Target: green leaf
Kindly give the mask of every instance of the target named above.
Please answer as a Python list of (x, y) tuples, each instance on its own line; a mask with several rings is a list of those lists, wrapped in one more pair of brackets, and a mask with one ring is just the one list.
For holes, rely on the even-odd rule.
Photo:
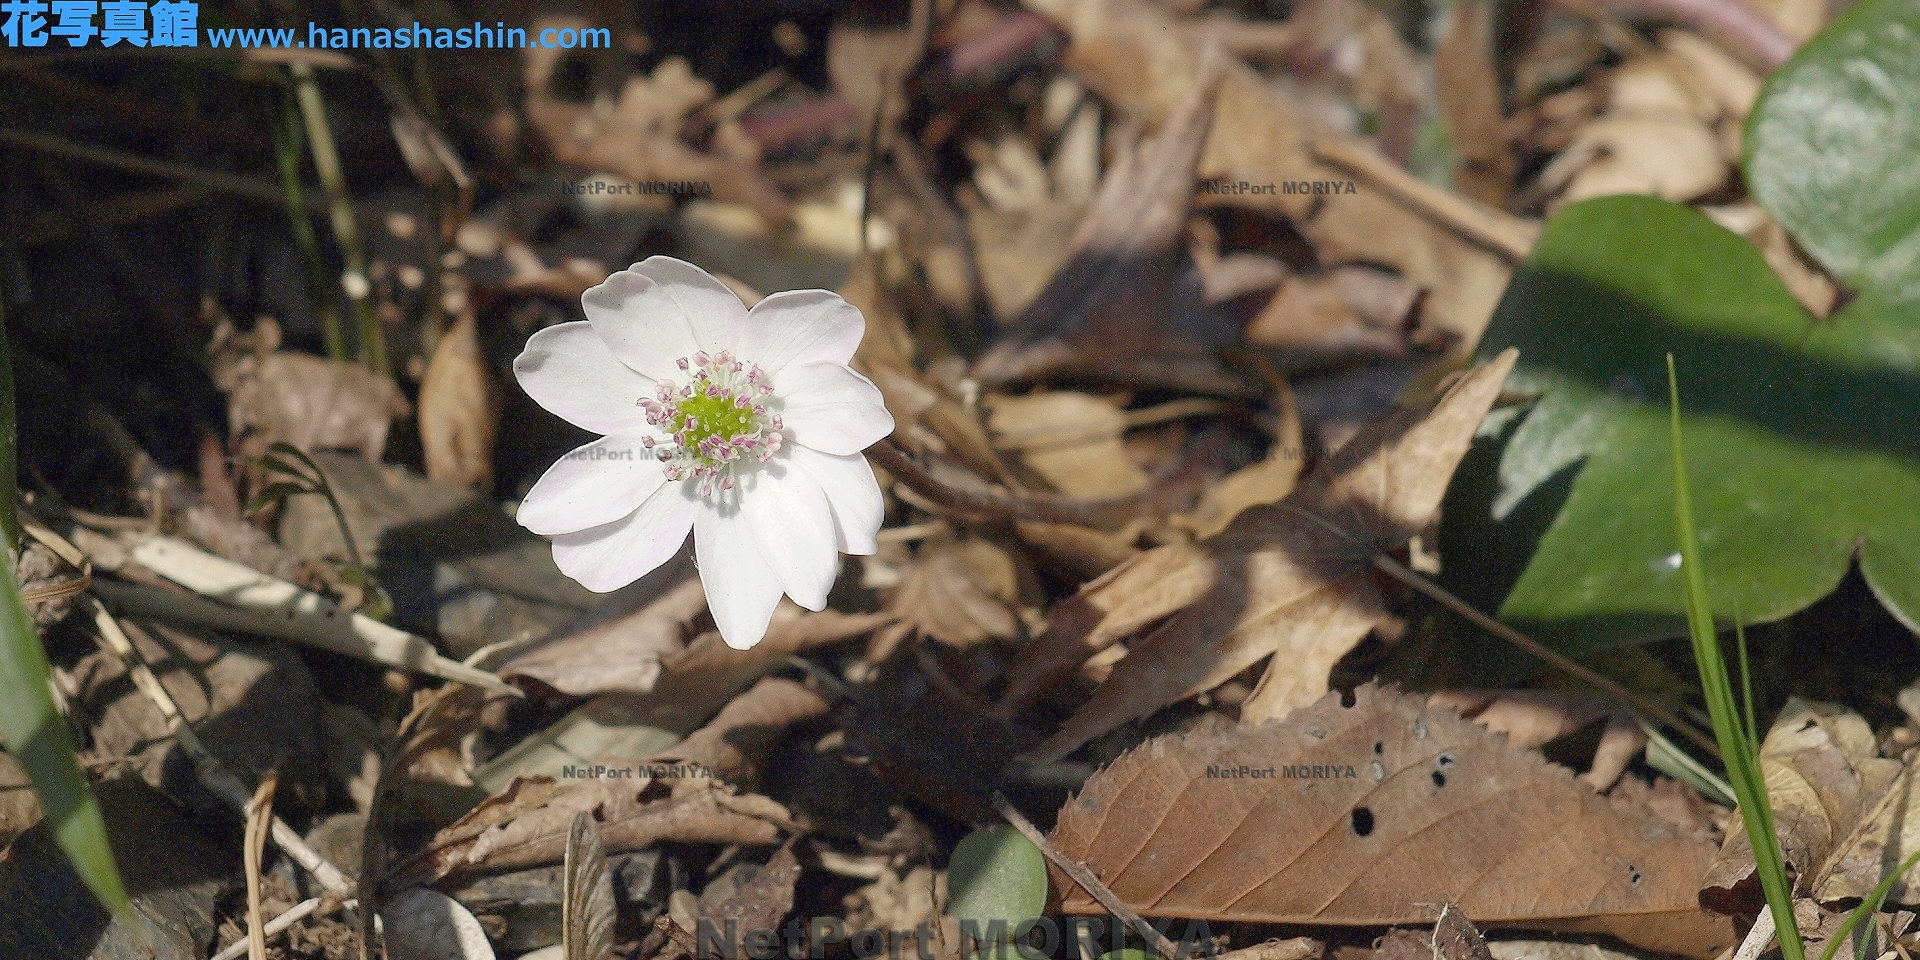
[(278, 503), (289, 496), (306, 493), (316, 492), (301, 484), (286, 482), (281, 482), (270, 485), (255, 495), (250, 501), (245, 510), (246, 516), (250, 518)]
[(1804, 608), (1836, 587), (1858, 548), (1863, 573), (1886, 606), (1909, 627), (1920, 627), (1920, 483), (1920, 328), (1877, 308), (1865, 297), (1823, 323), (1801, 308), (1753, 246), (1690, 209), (1648, 197), (1616, 196), (1571, 205), (1549, 220), (1532, 255), (1520, 266), (1479, 347), (1486, 357), (1514, 345), (1522, 354), (1507, 387), (1539, 394), (1530, 408), (1482, 427), (1487, 437), (1456, 474), (1443, 515), (1442, 543), (1450, 586), (1540, 639), (1570, 653), (1684, 634), (1684, 609), (1674, 542), (1667, 414), (1662, 400), (1665, 353), (1683, 358), (1680, 389), (1707, 586), (1721, 609), (1739, 610), (1747, 622), (1770, 622)]
[[(128, 915), (129, 903), (111, 851), (101, 811), (79, 767), (67, 727), (51, 699), (49, 667), (38, 633), (24, 604), (16, 574), (13, 543), (0, 544), (0, 743), (27, 771), (60, 847), (73, 862), (76, 872), (106, 908), (117, 915)], [(0, 450), (4, 450), (4, 472), (0, 472), (0, 501), (10, 531), (15, 522), (16, 478), (13, 454), (16, 437), (14, 384), (4, 329), (0, 329)]]
[(1908, 304), (1905, 314), (1912, 319), (1920, 285), (1920, 165), (1914, 162), (1920, 139), (1920, 0), (1861, 0), (1800, 49), (1768, 79), (1749, 118), (1744, 141), (1746, 177), (1754, 198), (1791, 232), (1804, 249), (1855, 289), (1880, 291)]
[(1041, 916), (1047, 899), (1048, 883), (1045, 858), (1038, 848), (1011, 826), (1000, 825), (976, 830), (958, 844), (949, 862), (950, 913), (959, 918), (979, 921), (983, 931), (994, 919), (1006, 920), (1010, 929), (1022, 921)]
[(1125, 948), (1120, 950), (1108, 951), (1103, 955), (1102, 960), (1158, 960), (1157, 954), (1137, 948)]

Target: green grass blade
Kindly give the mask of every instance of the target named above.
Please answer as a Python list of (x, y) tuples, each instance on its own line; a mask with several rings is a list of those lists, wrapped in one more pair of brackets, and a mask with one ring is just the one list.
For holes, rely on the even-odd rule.
[(1680, 398), (1674, 359), (1668, 354), (1670, 429), (1673, 456), (1676, 527), (1680, 545), (1687, 617), (1692, 644), (1708, 711), (1756, 862), (1755, 869), (1775, 921), (1783, 960), (1804, 960), (1805, 953), (1792, 909), (1792, 889), (1775, 828), (1754, 737), (1743, 730), (1743, 716), (1735, 699), (1710, 605), (1684, 458)]
[(1749, 653), (1742, 620), (1736, 618), (1735, 625), (1738, 661), (1741, 675), (1744, 716), (1744, 730), (1753, 754), (1757, 759), (1760, 752), (1761, 740), (1758, 730), (1751, 679)]
[(5, 469), (0, 474), (0, 512), (4, 515), (8, 544), (0, 559), (0, 743), (21, 763), (31, 779), (58, 844), (72, 861), (78, 875), (106, 908), (118, 915), (128, 915), (128, 899), (113, 859), (101, 811), (79, 767), (70, 735), (52, 700), (48, 662), (37, 631), (23, 601), (16, 575), (13, 545), (17, 541), (15, 445), (16, 440), (15, 397), (9, 350), (4, 335), (4, 317), (0, 317), (0, 455)]

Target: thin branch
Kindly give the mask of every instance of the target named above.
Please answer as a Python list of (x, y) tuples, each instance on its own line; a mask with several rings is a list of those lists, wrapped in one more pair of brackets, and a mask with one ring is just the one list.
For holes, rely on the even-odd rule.
[(996, 791), (992, 798), (993, 807), (1043, 853), (1092, 895), (1116, 917), (1122, 920), (1149, 942), (1160, 955), (1168, 960), (1184, 960), (1183, 954), (1176, 946), (1118, 897), (1084, 865), (1065, 855), (1000, 793)]
[[(1672, 20), (1720, 40), (1764, 75), (1773, 72), (1792, 55), (1799, 42), (1787, 35), (1759, 9), (1743, 0), (1596, 0), (1595, 5), (1619, 13), (1636, 13)], [(1585, 2), (1556, 1), (1576, 12), (1587, 13)]]
[(1513, 216), (1421, 180), (1373, 150), (1345, 140), (1323, 138), (1313, 143), (1314, 158), (1359, 176), (1425, 218), (1515, 263), (1528, 256), (1540, 232), (1539, 223)]
[(1008, 518), (1093, 526), (1134, 514), (1150, 504), (1163, 485), (1150, 484), (1138, 493), (1105, 500), (1092, 500), (1040, 494), (1015, 495), (991, 489), (972, 490), (955, 487), (933, 476), (904, 450), (888, 438), (864, 451), (870, 460), (909, 488), (937, 506), (962, 512)]
[(1375, 568), (1429, 597), (1483, 629), (1620, 700), (1668, 725), (1716, 758), (1721, 756), (1714, 739), (1647, 698), (1547, 647), (1478, 610), (1432, 581), (1383, 554), (1377, 554), (1372, 562)]
[[(153, 701), (182, 749), (193, 761), (201, 782), (239, 814), (246, 815), (252, 796), (240, 780), (207, 750), (169, 693), (154, 674), (118, 621), (96, 600), (89, 598), (101, 645), (125, 665), (136, 686)], [(344, 896), (353, 895), (353, 883), (336, 867), (314, 850), (284, 821), (275, 815), (271, 820), (271, 840), (331, 892)]]

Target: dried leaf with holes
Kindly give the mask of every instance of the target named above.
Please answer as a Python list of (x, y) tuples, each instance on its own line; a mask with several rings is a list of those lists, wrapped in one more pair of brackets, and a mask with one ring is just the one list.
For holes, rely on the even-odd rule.
[(1450, 708), (1495, 733), (1505, 734), (1511, 746), (1524, 749), (1537, 747), (1605, 721), (1589, 770), (1579, 778), (1599, 792), (1609, 790), (1648, 743), (1646, 734), (1629, 712), (1597, 694), (1575, 691), (1535, 690), (1477, 691), (1473, 690), (1444, 690), (1433, 693), (1429, 701), (1432, 706)]
[[(1283, 721), (1233, 727), (1215, 725), (1150, 741), (1101, 770), (1062, 810), (1051, 838), (1067, 856), (1083, 861), (1127, 904), (1147, 917), (1358, 926), (1427, 922), (1437, 904), (1453, 904), (1474, 924), (1606, 932), (1647, 949), (1708, 958), (1735, 942), (1730, 922), (1702, 911), (1694, 896), (1712, 858), (1712, 841), (1683, 833), (1627, 803), (1599, 796), (1534, 752), (1515, 749), (1448, 709), (1428, 707), (1424, 697), (1368, 684), (1348, 693), (1332, 693)], [(1100, 912), (1103, 908), (1056, 867), (1054, 879), (1068, 913)]]
[[(1330, 669), (1386, 614), (1370, 568), (1377, 552), (1399, 548), (1431, 525), (1453, 472), (1518, 356), (1510, 350), (1462, 375), (1428, 410), (1403, 409), (1368, 428), (1319, 465), (1300, 487), (1277, 504), (1246, 510), (1194, 558), (1189, 547), (1162, 547), (1119, 568), (1067, 603), (1085, 605), (1086, 593), (1108, 593), (1121, 598), (1162, 587), (1164, 551), (1183, 551), (1181, 582), (1197, 586), (1159, 615), (1174, 614), (1130, 651), (1091, 698), (1029, 758), (1057, 760), (1092, 738), (1179, 700), (1206, 691), (1271, 656), (1271, 664), (1240, 714), (1249, 723), (1282, 716), (1326, 693)], [(1055, 640), (1042, 639), (1048, 660), (1059, 661), (1062, 648), (1084, 657), (1148, 625), (1145, 616), (1085, 616), (1053, 616)]]

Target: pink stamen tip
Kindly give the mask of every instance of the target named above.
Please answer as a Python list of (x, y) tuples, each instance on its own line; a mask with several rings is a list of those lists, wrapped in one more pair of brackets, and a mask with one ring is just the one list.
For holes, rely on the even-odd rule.
[(685, 371), (689, 369), (689, 362), (687, 358), (683, 357), (676, 361), (677, 365), (680, 370)]

